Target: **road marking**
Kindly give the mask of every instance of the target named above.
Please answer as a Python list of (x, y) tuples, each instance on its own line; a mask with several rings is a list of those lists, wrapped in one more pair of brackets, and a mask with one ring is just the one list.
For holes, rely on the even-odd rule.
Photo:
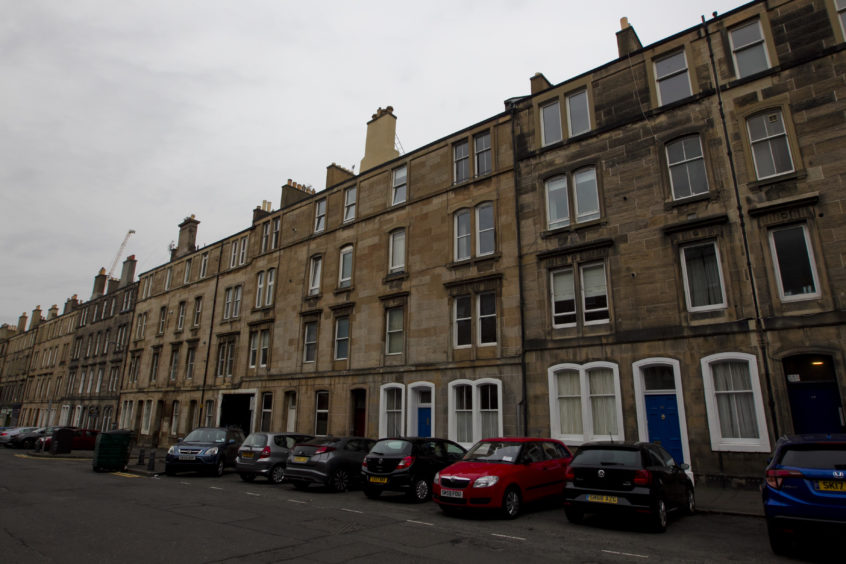
[(63, 457), (52, 456), (48, 457), (44, 456), (32, 456), (25, 454), (15, 454), (14, 456), (19, 458), (30, 459), (54, 460), (71, 461), (88, 462), (90, 463), (91, 459), (85, 458)]
[(628, 556), (632, 557), (648, 559), (650, 557), (647, 555), (643, 555), (639, 554), (629, 553), (614, 551), (602, 549), (601, 552), (617, 555)]
[(515, 540), (525, 541), (526, 539), (522, 537), (513, 536), (501, 534), (493, 533), (490, 534), (493, 536), (510, 539)]
[(406, 520), (407, 523), (411, 523), (416, 524), (428, 526), (433, 526), (433, 523), (423, 522), (412, 520)]
[(288, 501), (290, 502), (302, 504), (307, 504), (307, 502), (299, 500), (293, 499), (289, 499)]
[(186, 481), (180, 481), (182, 482), (178, 482), (182, 485), (189, 485), (190, 487), (191, 483)]
[(113, 472), (112, 474), (123, 477), (128, 478), (137, 478), (140, 476), (133, 474), (121, 472)]
[(360, 511), (346, 508), (341, 508), (341, 512), (342, 511), (348, 512), (361, 514), (364, 512)]
[(223, 491), (223, 488), (218, 487), (214, 486), (211, 486), (210, 489), (214, 490)]
[(250, 492), (246, 492), (247, 495), (255, 496), (256, 497), (260, 497), (261, 495), (260, 493)]

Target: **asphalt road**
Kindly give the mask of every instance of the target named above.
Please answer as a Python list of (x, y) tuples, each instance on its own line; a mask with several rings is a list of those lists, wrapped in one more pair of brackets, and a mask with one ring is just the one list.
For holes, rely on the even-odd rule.
[(413, 504), (393, 495), (370, 501), (358, 490), (334, 495), (317, 488), (301, 492), (286, 484), (275, 486), (261, 479), (245, 484), (230, 470), (221, 478), (190, 475), (147, 477), (118, 473), (94, 474), (88, 461), (21, 457), (22, 452), (0, 448), (0, 561), (10, 563), (51, 562), (85, 563), (102, 562), (344, 562), (395, 563), (434, 561), (467, 563), (480, 562), (602, 562), (625, 563), (680, 562), (781, 562), (770, 550), (763, 518), (702, 514), (673, 519), (666, 534), (654, 534), (635, 523), (589, 520), (583, 525), (570, 525), (556, 502), (530, 508), (514, 522), (484, 515), (452, 517), (442, 514), (435, 503)]

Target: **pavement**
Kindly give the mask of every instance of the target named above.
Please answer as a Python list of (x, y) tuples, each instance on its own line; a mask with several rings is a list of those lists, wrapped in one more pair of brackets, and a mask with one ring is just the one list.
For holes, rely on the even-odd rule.
[[(756, 488), (733, 486), (729, 484), (725, 485), (709, 483), (696, 483), (696, 497), (697, 511), (707, 513), (762, 517), (764, 516), (760, 490)], [(165, 464), (164, 459), (167, 449), (154, 449), (134, 447), (131, 452), (125, 471), (131, 473), (144, 476), (154, 476), (165, 473)], [(47, 453), (29, 451), (25, 454), (29, 456), (48, 458), (68, 458), (86, 460), (93, 460), (93, 451), (74, 451), (70, 453), (54, 455)]]

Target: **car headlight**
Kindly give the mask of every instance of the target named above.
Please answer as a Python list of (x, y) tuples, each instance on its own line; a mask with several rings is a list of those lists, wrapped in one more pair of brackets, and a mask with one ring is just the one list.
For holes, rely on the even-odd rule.
[(205, 454), (211, 456), (216, 455), (218, 452), (218, 447), (213, 447), (205, 451)]
[(440, 479), (439, 472), (436, 472), (433, 479), (433, 484), (438, 485), (440, 485)]
[(495, 485), (498, 481), (498, 476), (483, 476), (476, 479), (473, 485), (474, 489), (475, 488), (489, 487)]
[(176, 454), (176, 449), (175, 444), (174, 446), (170, 446), (170, 447), (167, 452), (167, 454), (171, 455)]

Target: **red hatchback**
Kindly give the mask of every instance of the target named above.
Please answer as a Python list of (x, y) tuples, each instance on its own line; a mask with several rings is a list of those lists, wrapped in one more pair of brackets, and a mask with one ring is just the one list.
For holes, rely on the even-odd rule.
[(453, 464), (436, 474), (433, 486), (433, 499), (446, 512), (469, 508), (486, 508), (499, 510), (504, 517), (511, 519), (519, 514), (522, 503), (534, 501), (547, 497), (562, 495), (566, 473), (572, 454), (563, 442), (546, 438), (494, 438), (483, 440), (474, 445), (459, 462)]

